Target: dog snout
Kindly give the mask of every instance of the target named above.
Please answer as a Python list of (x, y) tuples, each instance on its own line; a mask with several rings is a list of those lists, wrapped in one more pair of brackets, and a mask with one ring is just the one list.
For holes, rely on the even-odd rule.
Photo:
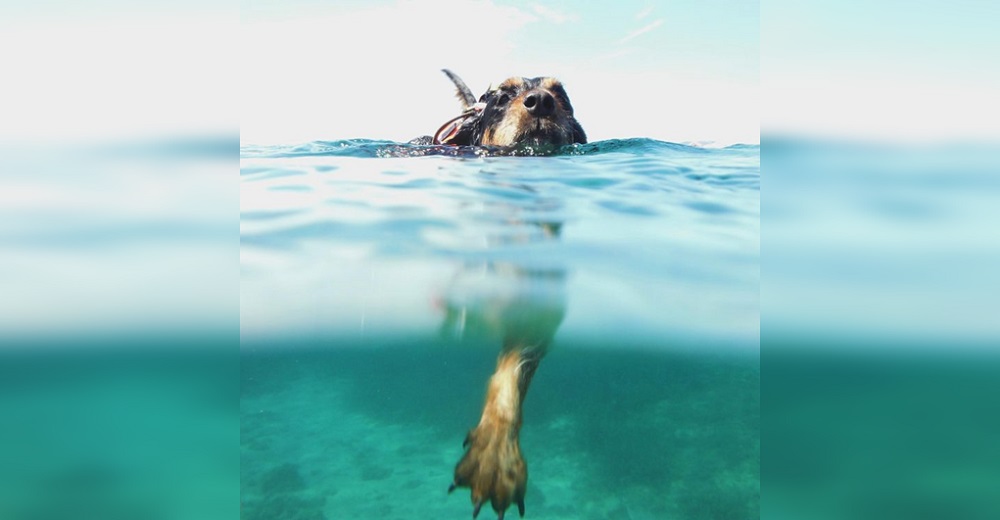
[(523, 103), (529, 114), (536, 117), (544, 117), (553, 114), (555, 110), (555, 100), (552, 94), (544, 90), (535, 90), (528, 93), (525, 97)]

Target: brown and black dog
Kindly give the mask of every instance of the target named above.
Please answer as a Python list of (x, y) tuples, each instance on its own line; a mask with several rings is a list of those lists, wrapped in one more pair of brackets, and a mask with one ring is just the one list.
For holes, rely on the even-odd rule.
[[(469, 432), (463, 444), (466, 451), (456, 466), (449, 493), (460, 487), (470, 487), (475, 519), (484, 503), (489, 501), (501, 520), (510, 506), (516, 504), (520, 515), (524, 515), (527, 484), (527, 466), (520, 451), (519, 436), (522, 420), (522, 405), (530, 383), (563, 318), (564, 307), (560, 297), (564, 272), (558, 270), (538, 269), (504, 263), (491, 266), (509, 290), (506, 296), (494, 299), (483, 305), (479, 313), (464, 305), (459, 313), (464, 321), (475, 313), (492, 333), (501, 338), (502, 346), (495, 370), (488, 383), (485, 402), (479, 424)], [(559, 146), (586, 142), (586, 135), (574, 116), (573, 109), (562, 83), (552, 78), (510, 78), (481, 96), (477, 102), (464, 82), (450, 71), (444, 70), (457, 88), (457, 95), (464, 109), (462, 114), (444, 124), (427, 144), (511, 147), (522, 145)], [(547, 221), (515, 226), (516, 240), (559, 240), (561, 222)]]
[(464, 145), (509, 147), (522, 144), (557, 146), (587, 142), (586, 134), (575, 118), (572, 105), (562, 84), (556, 79), (549, 77), (524, 78), (511, 76), (497, 87), (491, 87), (476, 101), (471, 91), (461, 79), (449, 70), (442, 70), (456, 86), (456, 95), (462, 105), (463, 113), (443, 124), (430, 140), (429, 144), (444, 145)]

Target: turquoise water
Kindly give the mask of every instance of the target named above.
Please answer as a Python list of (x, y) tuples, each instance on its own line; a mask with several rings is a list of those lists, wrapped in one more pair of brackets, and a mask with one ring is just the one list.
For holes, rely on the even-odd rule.
[(525, 400), (521, 443), (529, 469), (526, 518), (621, 518), (757, 518), (759, 506), (759, 367), (760, 151), (758, 145), (708, 149), (643, 139), (628, 139), (572, 146), (543, 157), (497, 156), (474, 149), (417, 147), (381, 141), (350, 140), (281, 147), (244, 147), (241, 151), (241, 509), (243, 518), (465, 518), (472, 512), (467, 489), (446, 494), (466, 431), (476, 424), (502, 335), (512, 332), (554, 340)]

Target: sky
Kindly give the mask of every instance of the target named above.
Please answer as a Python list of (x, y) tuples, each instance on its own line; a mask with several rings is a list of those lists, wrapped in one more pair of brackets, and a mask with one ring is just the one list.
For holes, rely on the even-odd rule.
[(676, 142), (710, 141), (722, 144), (759, 142), (759, 4), (755, 1), (717, 0), (591, 2), (500, 0), (405, 0), (326, 2), (305, 1), (245, 0), (241, 9), (240, 76), (241, 143), (271, 144), (352, 138), (403, 140), (432, 133), (444, 122), (460, 112), (451, 85), (440, 69), (449, 68), (463, 78), (477, 96), (510, 76), (555, 76), (565, 84), (578, 118), (592, 141), (616, 138), (647, 137)]
[(239, 21), (235, 9), (195, 0), (155, 0), (134, 3), (128, 0), (33, 0), (0, 3), (0, 92), (0, 147), (57, 143), (82, 145), (166, 137), (235, 135), (239, 130), (240, 113), (236, 94), (238, 69), (234, 58), (239, 52)]
[(431, 133), (459, 110), (441, 67), (456, 71), (477, 94), (509, 76), (556, 76), (565, 83), (579, 118), (591, 140), (645, 136), (674, 142), (757, 143), (760, 133), (910, 141), (1000, 141), (1000, 68), (995, 65), (1000, 54), (1000, 4), (990, 0), (938, 2), (836, 0), (704, 0), (588, 2), (561, 0), (250, 0), (223, 5), (215, 0), (35, 0), (0, 3), (0, 76), (0, 144), (43, 141), (98, 142), (161, 136), (241, 135), (242, 144), (277, 144), (352, 138), (404, 140)]
[(761, 5), (761, 44), (762, 132), (902, 143), (1000, 141), (1000, 29), (1000, 4), (994, 0), (954, 0), (947, 2), (884, 0), (877, 2), (857, 0), (769, 0)]

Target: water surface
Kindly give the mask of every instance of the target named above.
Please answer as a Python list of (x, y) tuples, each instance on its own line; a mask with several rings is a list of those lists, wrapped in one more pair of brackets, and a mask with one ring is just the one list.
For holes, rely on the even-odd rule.
[(241, 446), (242, 510), (244, 518), (462, 518), (470, 514), (468, 491), (445, 494), (466, 431), (477, 422), (483, 395), (504, 332), (555, 336), (528, 395), (521, 441), (529, 470), (527, 518), (757, 518), (759, 497), (759, 146), (706, 149), (640, 138), (575, 145), (541, 157), (507, 156), (472, 148), (419, 147), (381, 141), (348, 140), (279, 147), (244, 147), (241, 151)]

